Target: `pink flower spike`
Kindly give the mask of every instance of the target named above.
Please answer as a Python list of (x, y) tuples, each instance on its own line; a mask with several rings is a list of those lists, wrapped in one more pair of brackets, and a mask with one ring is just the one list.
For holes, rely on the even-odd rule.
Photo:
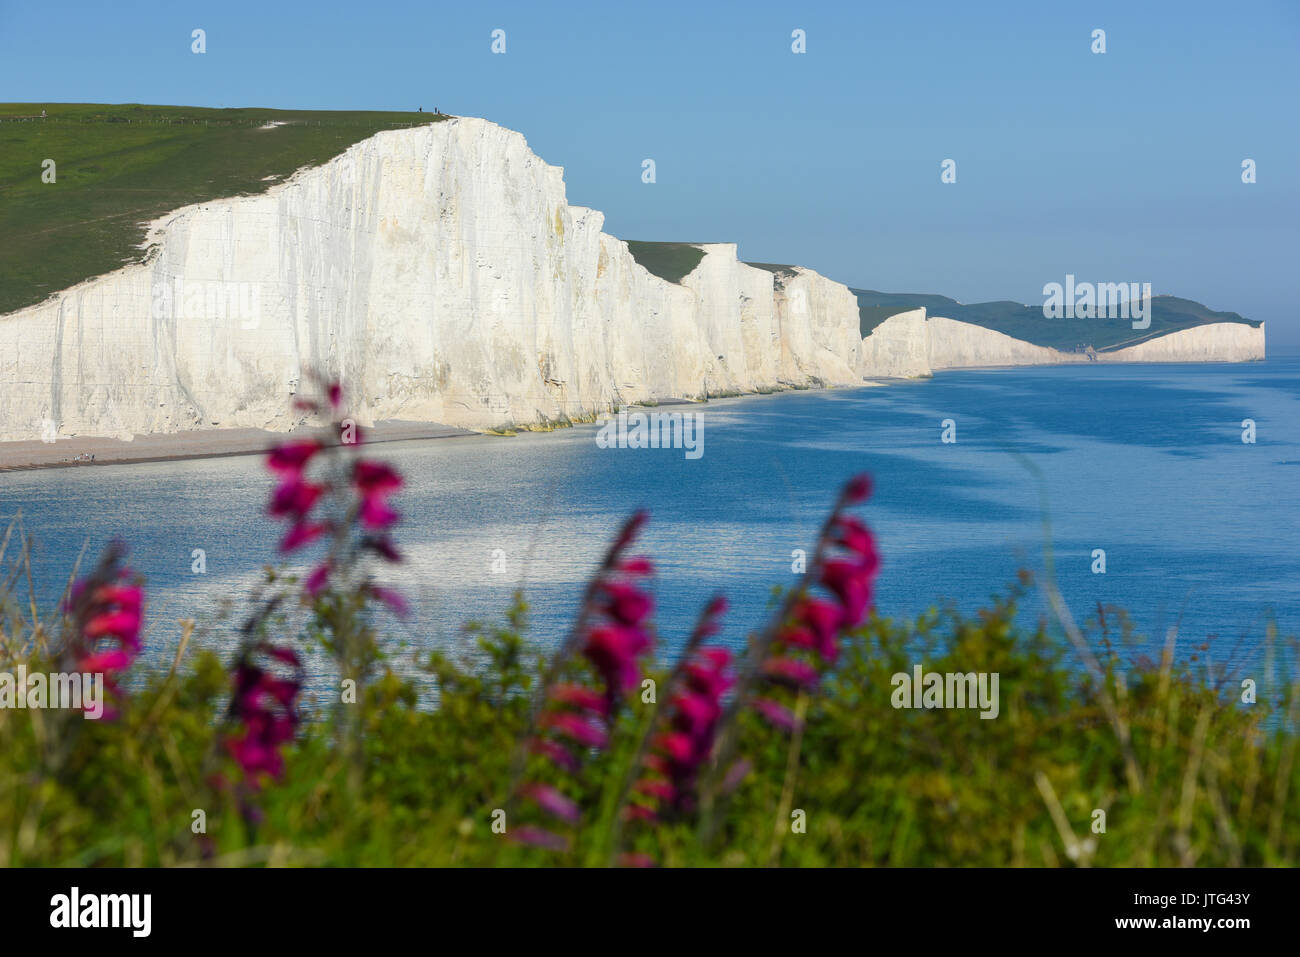
[(511, 839), (518, 843), (559, 852), (567, 851), (569, 847), (569, 840), (562, 836), (535, 826), (522, 826), (511, 832)]
[(544, 811), (571, 824), (576, 824), (580, 818), (580, 810), (577, 803), (550, 786), (539, 784), (527, 784), (521, 790), (522, 795), (535, 803)]
[(772, 658), (765, 662), (763, 667), (766, 675), (774, 680), (805, 688), (815, 687), (819, 680), (818, 670), (805, 662), (787, 658)]
[(603, 729), (575, 713), (547, 715), (543, 720), (543, 724), (583, 746), (594, 748), (603, 748), (608, 738)]
[(634, 557), (619, 562), (616, 567), (620, 573), (634, 577), (646, 576), (652, 574), (654, 570), (652, 562), (646, 557)]
[(792, 647), (814, 649), (818, 648), (818, 640), (809, 628), (801, 624), (797, 624), (783, 629), (779, 632), (777, 640), (779, 644)]
[(727, 772), (722, 783), (721, 788), (723, 794), (729, 794), (737, 788), (753, 769), (750, 760), (742, 758), (734, 763)]
[(124, 650), (116, 649), (92, 654), (78, 661), (77, 670), (83, 673), (93, 674), (114, 672), (124, 670), (130, 666), (134, 657)]
[(342, 386), (336, 381), (330, 383), (327, 390), (328, 400), (332, 409), (337, 410), (340, 406), (342, 399)]
[(855, 516), (846, 514), (837, 517), (835, 525), (835, 540), (857, 556), (864, 565), (869, 566), (873, 573), (878, 563), (873, 537), (865, 524)]
[(368, 536), (363, 540), (362, 545), (380, 556), (390, 563), (398, 563), (402, 562), (402, 557), (390, 537), (385, 536)]
[(676, 792), (672, 785), (665, 781), (643, 779), (634, 784), (634, 790), (649, 797), (656, 798), (665, 802), (670, 802), (674, 799)]
[(653, 603), (651, 597), (628, 585), (615, 582), (605, 582), (602, 586), (607, 601), (606, 609), (611, 616), (626, 625), (637, 625), (650, 613)]
[(731, 650), (724, 648), (706, 647), (699, 650), (699, 656), (708, 667), (715, 671), (720, 671), (730, 664), (732, 657)]
[(299, 656), (294, 651), (290, 649), (271, 646), (266, 646), (264, 649), (267, 654), (283, 663), (298, 667), (300, 664)]
[(132, 611), (139, 612), (143, 598), (143, 591), (140, 587), (115, 585), (103, 585), (96, 589), (93, 598), (96, 603), (107, 605), (116, 605), (120, 611)]
[(753, 702), (754, 709), (771, 724), (788, 731), (795, 727), (795, 716), (789, 709), (772, 699), (760, 698)]
[(354, 467), (353, 481), (356, 487), (367, 496), (377, 495), (381, 496), (396, 491), (402, 487), (403, 481), (400, 475), (387, 464), (367, 461), (358, 461)]
[(627, 852), (620, 855), (619, 861), (621, 866), (632, 868), (653, 868), (657, 866), (656, 862), (648, 855), (638, 852)]
[(394, 590), (383, 587), (371, 587), (371, 594), (387, 606), (399, 617), (405, 618), (409, 613), (409, 606), (404, 597)]
[(866, 501), (872, 493), (872, 482), (869, 476), (864, 473), (853, 478), (845, 487), (844, 494), (848, 502), (855, 504)]
[(678, 732), (666, 732), (656, 737), (654, 745), (664, 752), (673, 760), (681, 764), (686, 764), (691, 762), (694, 755), (694, 744), (688, 735)]
[(711, 617), (715, 617), (726, 613), (729, 608), (729, 602), (725, 595), (719, 594), (711, 598), (706, 608), (706, 614)]
[(293, 551), (318, 539), (328, 530), (327, 526), (321, 523), (311, 523), (301, 522), (292, 526), (280, 544), (280, 551), (286, 553)]
[(389, 507), (382, 499), (376, 496), (367, 496), (363, 501), (359, 514), (362, 523), (366, 528), (375, 530), (386, 529), (399, 519), (400, 515)]
[[(712, 664), (706, 659), (704, 663), (694, 662), (688, 663), (685, 669), (686, 681), (687, 686), (699, 694), (716, 701), (729, 688), (734, 684), (734, 676), (727, 670), (725, 661), (721, 664)], [(719, 650), (717, 649), (705, 649), (706, 652)]]
[(317, 484), (305, 482), (292, 476), (274, 489), (268, 510), (270, 515), (278, 517), (287, 515), (304, 516), (310, 511), (323, 492), (325, 487)]
[(550, 689), (549, 697), (556, 702), (592, 711), (602, 715), (607, 714), (607, 706), (605, 698), (594, 690), (575, 684), (557, 684)]
[(649, 636), (639, 629), (621, 625), (613, 624), (593, 629), (587, 638), (583, 653), (601, 673), (606, 683), (608, 695), (612, 701), (634, 688), (640, 679), (640, 669), (637, 657), (650, 649)]
[(330, 573), (330, 567), (327, 562), (319, 566), (309, 575), (304, 584), (304, 592), (308, 597), (315, 598), (325, 589)]
[(842, 560), (835, 560), (824, 563), (821, 574), (821, 583), (835, 593), (841, 604), (841, 626), (854, 627), (861, 622), (870, 603), (870, 588), (868, 584), (869, 573), (859, 564)]
[(84, 631), (85, 636), (92, 639), (107, 636), (116, 637), (124, 641), (133, 641), (138, 633), (141, 622), (139, 610), (113, 612), (97, 615), (86, 624)]
[(649, 519), (649, 513), (645, 510), (639, 510), (625, 523), (616, 540), (614, 547), (615, 551), (620, 551), (628, 546), (633, 542)]
[(268, 467), (274, 471), (282, 473), (299, 473), (321, 448), (319, 442), (312, 440), (281, 443), (270, 450), (267, 461)]
[(811, 630), (816, 640), (816, 647), (824, 660), (832, 661), (837, 657), (836, 636), (838, 628), (841, 623), (841, 609), (826, 601), (811, 599), (805, 599), (796, 606), (795, 616)]
[(552, 740), (537, 738), (530, 741), (530, 750), (549, 759), (558, 766), (570, 772), (576, 772), (580, 766), (577, 758), (566, 748), (558, 742)]
[(682, 730), (694, 737), (702, 738), (708, 735), (713, 723), (720, 715), (720, 706), (707, 695), (686, 692), (675, 696), (673, 700), (676, 710), (675, 724)]

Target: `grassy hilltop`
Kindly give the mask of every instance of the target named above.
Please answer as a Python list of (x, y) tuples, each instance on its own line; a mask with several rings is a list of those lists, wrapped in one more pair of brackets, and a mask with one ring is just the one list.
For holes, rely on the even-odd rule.
[[(228, 109), (137, 105), (0, 103), (0, 236), (0, 314), (40, 302), (50, 294), (139, 259), (146, 223), (172, 210), (198, 202), (262, 192), (303, 167), (322, 164), (375, 132), (446, 119), (429, 113)], [(48, 158), (56, 163), (56, 182), (42, 182), (43, 163)]]
[(674, 242), (659, 242), (627, 240), (627, 244), (634, 259), (650, 273), (669, 282), (679, 284), (682, 279), (696, 268), (704, 256), (704, 252), (698, 244)]

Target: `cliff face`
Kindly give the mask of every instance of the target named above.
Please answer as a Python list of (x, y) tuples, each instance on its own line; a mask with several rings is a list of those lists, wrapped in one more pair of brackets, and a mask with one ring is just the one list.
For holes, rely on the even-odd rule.
[(314, 368), (342, 377), (362, 421), (401, 417), (477, 428), (590, 416), (620, 403), (665, 397), (861, 381), (856, 301), (847, 288), (803, 268), (782, 276), (737, 262), (732, 244), (708, 245), (700, 265), (679, 286), (655, 277), (635, 262), (625, 243), (602, 232), (603, 214), (567, 204), (561, 171), (534, 156), (521, 135), (479, 119), (457, 119), (425, 127), (379, 134), (266, 194), (186, 207), (154, 224), (147, 261), (91, 280), (36, 306), (0, 318), (0, 439), (31, 439), (48, 433), (122, 435), (213, 427), (289, 428), (294, 422), (289, 399)]
[[(1078, 363), (1090, 361), (1086, 355), (1038, 346), (974, 324), (938, 317), (926, 317), (924, 308), (901, 313), (880, 323), (862, 342), (862, 369), (865, 376), (898, 377), (924, 376), (945, 369)], [(1212, 323), (1165, 335), (1124, 349), (1095, 354), (1098, 362), (1231, 362), (1256, 360), (1265, 358), (1264, 326), (1254, 327), (1240, 323)]]
[(705, 338), (716, 351), (708, 385), (712, 393), (722, 388), (752, 392), (779, 384), (859, 384), (860, 344), (856, 299), (847, 287), (802, 267), (794, 267), (793, 273), (777, 273), (738, 262), (736, 244), (700, 244), (705, 256), (681, 284), (696, 294)]
[(1265, 323), (1253, 327), (1238, 323), (1211, 323), (1172, 333), (1129, 347), (1099, 356), (1099, 360), (1105, 362), (1236, 362), (1261, 360), (1265, 358)]
[[(737, 262), (735, 244), (700, 245), (705, 256), (681, 284), (668, 283), (638, 265), (624, 242), (604, 233), (602, 213), (567, 204), (561, 170), (534, 156), (521, 135), (481, 119), (455, 119), (423, 127), (378, 134), (265, 194), (186, 207), (152, 224), (147, 261), (80, 284), (35, 307), (0, 317), (0, 440), (50, 438), (57, 434), (122, 436), (218, 427), (290, 428), (297, 422), (290, 400), (314, 369), (342, 379), (360, 422), (397, 418), (477, 428), (591, 417), (618, 403), (798, 386), (859, 384), (864, 376), (923, 376), (936, 369), (1086, 361), (972, 325), (914, 311), (892, 317), (861, 339), (856, 298), (848, 288), (801, 267), (773, 271)], [(1237, 361), (1264, 357), (1264, 329), (1216, 323), (1101, 356), (1104, 361)]]
[(924, 307), (895, 315), (880, 323), (862, 340), (861, 351), (864, 374), (886, 377), (919, 377), (931, 374), (929, 327), (926, 320)]

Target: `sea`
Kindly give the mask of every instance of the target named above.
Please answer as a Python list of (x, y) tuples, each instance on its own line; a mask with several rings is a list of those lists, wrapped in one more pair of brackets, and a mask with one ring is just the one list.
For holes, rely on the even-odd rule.
[[(665, 658), (683, 639), (702, 605), (720, 590), (732, 603), (721, 640), (740, 647), (771, 613), (774, 587), (791, 585), (842, 482), (864, 471), (874, 479), (874, 495), (859, 511), (877, 535), (882, 562), (874, 601), (879, 614), (907, 621), (936, 608), (975, 614), (1029, 570), (1040, 583), (1050, 573), (1077, 622), (1124, 609), (1136, 634), (1128, 655), (1157, 658), (1168, 640), (1181, 661), (1192, 657), (1232, 677), (1278, 667), (1268, 653), (1270, 630), (1282, 639), (1300, 633), (1300, 356), (1243, 364), (1101, 365), (954, 371), (862, 388), (791, 392), (640, 410), (700, 414), (700, 450), (601, 447), (597, 424), (543, 433), (380, 443), (367, 452), (396, 466), (407, 483), (393, 501), (403, 516), (394, 533), (406, 561), (377, 573), (412, 605), (409, 617), (381, 622), (389, 664), (433, 693), (420, 665), (432, 648), (473, 659), (476, 628), (500, 625), (517, 590), (528, 603), (527, 635), (542, 648), (560, 642), (572, 622), (585, 583), (624, 519), (640, 508), (651, 515), (636, 550), (655, 562), (656, 631)], [(252, 585), (275, 563), (281, 527), (264, 516), (273, 478), (258, 455), (0, 473), (0, 522), (20, 516), (32, 543), (33, 586), (39, 607), (52, 608), (80, 555), (84, 568), (113, 537), (128, 543), (132, 567), (148, 581), (148, 660), (155, 668), (170, 665), (186, 618), (201, 622), (190, 645), (231, 653)], [(1036, 588), (1020, 604), (1019, 621), (1059, 632), (1059, 624)], [(309, 684), (324, 692), (336, 681), (326, 661), (314, 655)], [(24, 578), (12, 586), (24, 603), (30, 590)]]

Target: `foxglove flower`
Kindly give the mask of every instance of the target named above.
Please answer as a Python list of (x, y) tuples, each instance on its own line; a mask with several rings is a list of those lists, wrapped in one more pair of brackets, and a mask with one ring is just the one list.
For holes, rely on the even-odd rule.
[[(624, 525), (588, 588), (573, 635), (557, 656), (553, 669), (556, 673), (569, 665), (574, 652), (580, 655), (599, 684), (595, 687), (580, 680), (544, 682), (535, 734), (526, 749), (545, 758), (552, 767), (570, 775), (579, 773), (585, 753), (606, 747), (618, 708), (628, 693), (640, 683), (644, 660), (654, 644), (647, 624), (654, 605), (644, 585), (653, 568), (647, 559), (623, 556), (646, 521), (645, 513), (638, 513)], [(548, 815), (573, 826), (581, 815), (579, 807), (553, 787), (532, 780), (518, 787), (514, 793)], [(515, 830), (515, 840), (553, 848), (569, 845), (566, 838), (538, 828)], [(378, 492), (389, 483), (383, 475), (367, 476)]]
[[(811, 596), (804, 588), (793, 594), (759, 660), (756, 678), (771, 684), (811, 692), (819, 683), (823, 672), (837, 661), (839, 634), (862, 625), (869, 611), (879, 560), (873, 536), (863, 522), (844, 508), (866, 501), (872, 490), (870, 479), (864, 475), (852, 479), (843, 490), (817, 544), (809, 577), (821, 593)], [(786, 730), (794, 727), (795, 715), (776, 698), (766, 697), (752, 701), (752, 707), (770, 723)]]
[[(241, 770), (246, 788), (255, 791), (260, 789), (264, 777), (280, 780), (284, 766), (280, 748), (293, 739), (300, 719), (296, 707), (296, 700), (302, 685), (303, 673), (297, 654), (291, 650), (260, 643), (244, 653), (234, 666), (234, 688), (229, 714), (236, 728), (223, 739), (226, 750)], [(280, 677), (254, 659), (257, 651), (290, 666), (293, 671), (291, 677)]]
[(693, 811), (697, 802), (697, 781), (701, 770), (711, 756), (723, 709), (723, 697), (736, 681), (731, 669), (732, 655), (728, 649), (704, 646), (704, 640), (716, 634), (728, 604), (718, 595), (705, 609), (669, 682), (665, 716), (657, 722), (663, 729), (650, 738), (650, 749), (641, 762), (646, 772), (632, 789), (649, 802), (634, 802), (624, 808), (624, 820), (656, 821), (664, 813), (683, 813)]
[(314, 440), (284, 442), (274, 447), (269, 454), (267, 463), (269, 468), (287, 478), (295, 478), (301, 475), (309, 462), (322, 448), (321, 444)]
[[(395, 563), (402, 559), (388, 532), (400, 516), (389, 506), (389, 498), (402, 487), (402, 477), (387, 464), (348, 457), (344, 475), (330, 465), (349, 453), (339, 450), (340, 442), (349, 446), (359, 444), (359, 431), (353, 422), (339, 417), (344, 395), (338, 382), (320, 381), (326, 401), (299, 399), (295, 405), (314, 414), (334, 414), (338, 435), (327, 432), (321, 438), (297, 439), (277, 444), (268, 453), (267, 466), (280, 477), (267, 507), (270, 515), (290, 523), (280, 543), (281, 553), (294, 553), (330, 536), (330, 551), (304, 580), (303, 595), (313, 601), (338, 583), (350, 581), (349, 570), (363, 554), (375, 555), (384, 562)], [(364, 579), (357, 586), (401, 616), (407, 613), (406, 601), (397, 593)], [(307, 477), (310, 468), (324, 476), (316, 481)]]
[[(74, 584), (66, 610), (71, 614), (70, 631), (64, 652), (67, 669), (86, 674), (103, 674), (105, 687), (119, 700), (124, 696), (119, 680), (131, 667), (142, 650), (143, 588), (131, 582), (131, 573), (121, 565), (126, 549), (116, 542), (109, 546), (95, 571), (88, 577)], [(117, 709), (110, 707), (105, 709), (102, 717), (115, 718)]]

